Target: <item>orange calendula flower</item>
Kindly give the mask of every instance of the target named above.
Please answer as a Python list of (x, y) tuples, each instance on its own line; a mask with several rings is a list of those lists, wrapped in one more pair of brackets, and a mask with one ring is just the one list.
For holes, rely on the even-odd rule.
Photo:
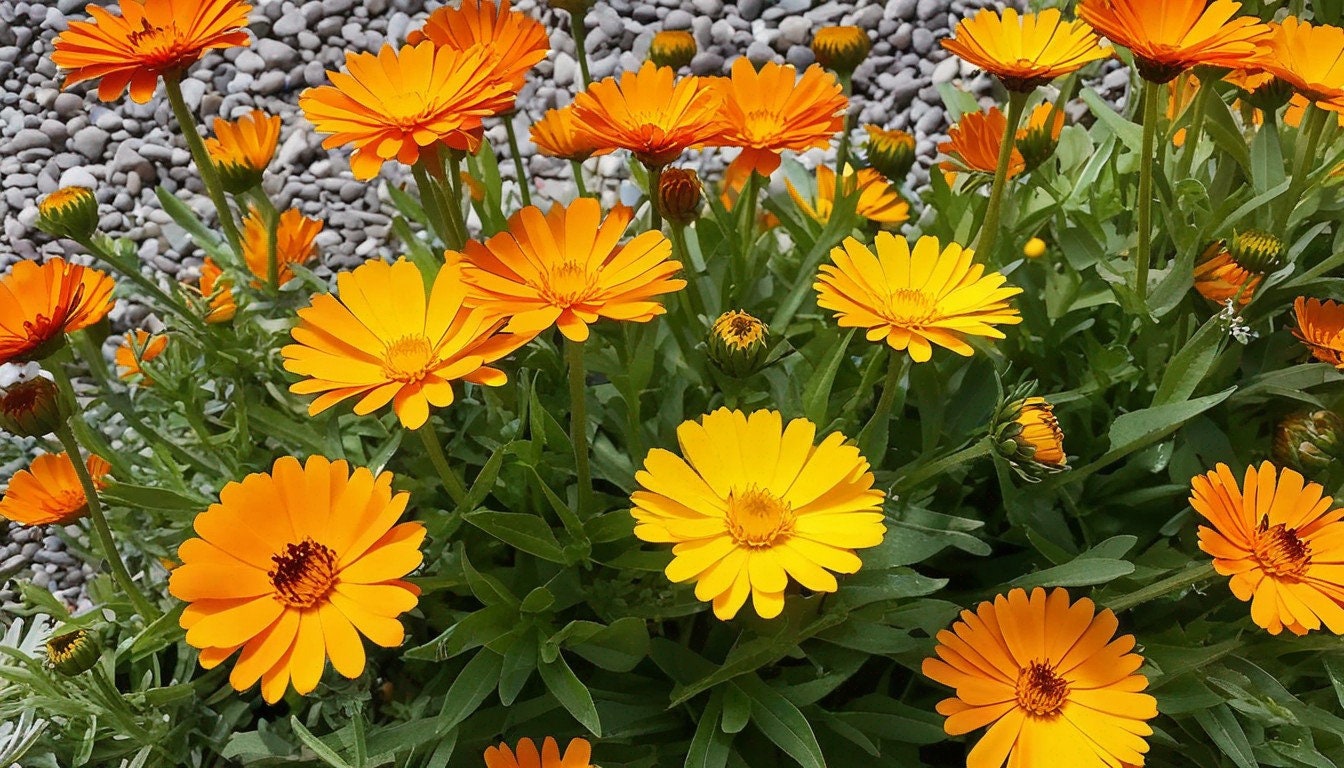
[(260, 681), (263, 698), (271, 704), (279, 700), (291, 684), (300, 695), (314, 690), (329, 659), (339, 674), (350, 679), (362, 674), (366, 659), (361, 635), (383, 648), (401, 645), (405, 632), (397, 617), (417, 605), (419, 589), (403, 578), (421, 564), (425, 528), (418, 522), (398, 523), (410, 495), (392, 492), (392, 476), (313, 455), (304, 464), (289, 456), (277, 459), (270, 473), (254, 473), (221, 489), (220, 500), (195, 518), (196, 538), (186, 540), (177, 552), (182, 564), (170, 572), (169, 592), (188, 604), (179, 620), (190, 646), (200, 649), (201, 666), (211, 670), (241, 649), (228, 680), (240, 692)]
[(811, 66), (799, 78), (794, 67), (767, 61), (758, 71), (746, 57), (739, 57), (733, 64), (730, 78), (715, 78), (711, 81), (723, 102), (720, 118), (721, 135), (714, 141), (718, 145), (742, 149), (731, 165), (741, 172), (747, 168), (767, 177), (779, 167), (783, 150), (798, 152), (829, 146), (831, 140), (844, 126), (844, 114), (849, 102), (835, 76), (817, 65)]
[[(867, 168), (856, 171), (847, 167), (843, 183), (845, 195), (859, 194), (855, 211), (859, 216), (881, 224), (896, 225), (907, 221), (909, 217), (909, 205), (900, 195), (895, 186), (876, 170)], [(787, 190), (797, 206), (809, 217), (823, 224), (829, 221), (834, 205), (836, 186), (835, 172), (827, 166), (818, 166), (816, 170), (816, 195), (814, 200), (809, 201), (786, 179)]]
[(865, 30), (856, 26), (828, 26), (817, 30), (812, 39), (811, 48), (819, 65), (846, 75), (852, 74), (868, 55), (871, 49), (871, 42)]
[(1111, 42), (1128, 48), (1134, 56), (1140, 76), (1154, 83), (1166, 83), (1182, 72), (1199, 65), (1236, 68), (1260, 61), (1270, 29), (1257, 18), (1250, 16), (1236, 16), (1242, 4), (1231, 0), (1121, 0), (1081, 0), (1076, 13)]
[[(988, 111), (963, 114), (957, 124), (951, 127), (948, 132), (949, 140), (938, 145), (939, 151), (950, 158), (940, 164), (940, 168), (951, 171), (965, 171), (992, 174), (996, 172), (999, 152), (1007, 130), (1007, 119), (997, 106)], [(1020, 152), (1013, 148), (1006, 178), (1011, 178), (1024, 171), (1025, 162)]]
[(496, 333), (506, 319), (465, 306), (466, 288), (460, 269), (452, 263), (441, 268), (428, 292), (418, 267), (403, 258), (392, 264), (374, 259), (336, 277), (339, 298), (330, 294), (315, 295), (310, 307), (299, 310), (299, 324), (290, 332), (295, 342), (281, 350), (286, 370), (306, 378), (292, 385), (290, 391), (300, 395), (319, 394), (308, 409), (313, 416), (348, 398), (359, 397), (353, 412), (363, 416), (391, 403), (403, 427), (417, 429), (428, 421), (430, 407), (446, 407), (455, 400), (452, 383), (459, 380), (487, 386), (501, 386), (508, 380), (504, 372), (488, 366), (526, 343), (531, 336)]
[(147, 384), (150, 380), (142, 368), (142, 363), (153, 360), (163, 352), (168, 343), (168, 336), (164, 334), (152, 334), (142, 329), (138, 329), (125, 335), (123, 344), (115, 352), (115, 362), (119, 369), (118, 374), (121, 379), (128, 380), (142, 376)]
[(249, 45), (249, 36), (246, 27), (252, 6), (241, 0), (119, 0), (120, 15), (115, 15), (98, 5), (91, 4), (85, 7), (93, 21), (73, 21), (55, 40), (52, 61), (67, 72), (64, 87), (88, 80), (101, 79), (97, 93), (102, 101), (114, 101), (129, 87), (132, 100), (144, 104), (152, 98), (161, 75), (177, 77), (209, 50)]
[(460, 264), (469, 304), (507, 320), (506, 331), (530, 339), (553, 325), (570, 341), (583, 342), (590, 336), (588, 326), (602, 317), (623, 321), (646, 322), (667, 311), (655, 297), (682, 289), (686, 281), (670, 277), (683, 266), (670, 258), (673, 244), (658, 230), (641, 233), (623, 245), (617, 244), (633, 218), (633, 211), (623, 205), (613, 209), (604, 220), (597, 199), (580, 197), (567, 206), (555, 204), (545, 213), (535, 207), (522, 208), (509, 219), (507, 230), (482, 242), (468, 241), (463, 252), (448, 251), (444, 256), (449, 264)]
[(614, 77), (595, 82), (586, 90), (576, 95), (573, 105), (575, 124), (599, 150), (628, 149), (648, 167), (665, 167), (689, 148), (702, 146), (715, 140), (719, 132), (717, 116), (721, 110), (721, 100), (716, 91), (703, 79), (691, 76), (676, 81), (675, 71), (646, 61), (637, 72), (624, 72), (619, 79)]
[(83, 329), (103, 319), (112, 308), (114, 281), (110, 276), (99, 270), (69, 263), (60, 258), (54, 258), (40, 265), (28, 260), (17, 262), (8, 274), (0, 278), (0, 363), (43, 359), (62, 345), (65, 334)]
[(222, 323), (230, 321), (236, 313), (236, 306), (230, 281), (223, 278), (222, 269), (211, 259), (207, 256), (200, 269), (200, 277), (198, 287), (200, 295), (207, 300), (209, 308), (204, 319), (208, 323)]
[[(283, 285), (294, 277), (291, 265), (307, 263), (315, 255), (314, 240), (324, 227), (322, 221), (306, 217), (297, 209), (290, 208), (280, 215), (276, 233), (276, 254), (278, 285)], [(259, 285), (268, 280), (269, 258), (269, 229), (263, 215), (253, 207), (243, 221), (242, 246), (244, 259), (250, 272), (258, 278), (253, 284)]]
[(1286, 628), (1298, 636), (1325, 626), (1334, 634), (1344, 634), (1344, 578), (1341, 574), (1344, 509), (1335, 508), (1331, 497), (1324, 495), (1322, 485), (1305, 482), (1301, 474), (1289, 468), (1280, 470), (1268, 461), (1247, 468), (1241, 484), (1228, 466), (1220, 463), (1212, 472), (1193, 478), (1190, 505), (1213, 526), (1199, 528), (1199, 547), (1214, 558), (1215, 571), (1230, 578), (1229, 587), (1238, 600), (1251, 602), (1251, 617), (1257, 625), (1276, 635)]
[(262, 175), (275, 153), (281, 131), (281, 117), (268, 115), (260, 110), (254, 110), (232, 122), (217, 118), (213, 124), (215, 137), (205, 139), (205, 146), (226, 190), (233, 194), (240, 194), (261, 183)]
[(1298, 297), (1293, 305), (1297, 326), (1293, 331), (1294, 335), (1305, 344), (1316, 359), (1333, 365), (1340, 370), (1344, 370), (1344, 306), (1333, 301), (1302, 297)]
[(1194, 288), (1206, 298), (1221, 305), (1234, 298), (1241, 307), (1249, 304), (1265, 275), (1281, 267), (1284, 245), (1277, 237), (1257, 230), (1235, 233), (1231, 239), (1212, 242), (1204, 251), (1194, 270)]
[(1003, 286), (1007, 279), (997, 271), (986, 274), (984, 264), (974, 263), (974, 251), (951, 242), (942, 248), (937, 237), (923, 236), (911, 247), (905, 239), (884, 231), (876, 234), (876, 255), (852, 236), (830, 252), (834, 263), (822, 266), (815, 287), (820, 308), (833, 310), (841, 327), (866, 328), (868, 341), (885, 340), (895, 351), (907, 350), (914, 362), (928, 362), (935, 344), (967, 357), (974, 353), (965, 337), (1005, 338), (995, 325), (1014, 325), (1022, 322), (1018, 311), (1007, 304), (1008, 299), (1022, 292), (1020, 288)]
[[(11, 479), (0, 504), (0, 516), (22, 525), (64, 525), (72, 523), (87, 514), (87, 499), (70, 458), (66, 453), (40, 455), (35, 458), (28, 469), (18, 471)], [(106, 477), (110, 470), (110, 464), (96, 455), (90, 455), (85, 463), (97, 489), (107, 487)]]
[(1312, 101), (1332, 106), (1338, 110), (1344, 110), (1344, 56), (1339, 55), (1344, 49), (1344, 29), (1329, 25), (1317, 25), (1289, 16), (1279, 24), (1272, 25), (1273, 31), (1269, 38), (1270, 52), (1259, 65), (1290, 84), (1298, 92)]
[(527, 72), (548, 54), (549, 40), (546, 30), (539, 22), (523, 13), (511, 9), (509, 0), (504, 0), (497, 6), (495, 0), (464, 0), (459, 7), (443, 6), (432, 12), (426, 20), (423, 29), (407, 35), (407, 43), (416, 44), (426, 39), (437, 45), (464, 52), (479, 46), (488, 53), (484, 65), (489, 71), (489, 83), (504, 85), (511, 95), (500, 105), (498, 113), (512, 109), (514, 97), (523, 86)]
[(540, 752), (531, 738), (524, 738), (519, 741), (515, 750), (511, 750), (507, 743), (502, 743), (497, 746), (488, 747), (484, 754), (486, 768), (591, 768), (591, 743), (581, 738), (571, 739), (562, 757), (556, 740), (552, 737), (545, 737)]
[(1014, 150), (1022, 156), (1024, 164), (1024, 171), (1034, 170), (1051, 157), (1054, 153), (1065, 123), (1065, 115), (1063, 109), (1057, 109), (1049, 102), (1038, 104), (1029, 114), (1025, 125), (1016, 132)]
[(840, 587), (833, 573), (856, 573), (863, 563), (854, 550), (880, 545), (886, 531), (882, 514), (883, 492), (873, 487), (874, 477), (857, 447), (838, 432), (815, 444), (816, 425), (805, 419), (794, 419), (785, 425), (779, 411), (760, 410), (749, 414), (721, 408), (699, 420), (683, 422), (676, 432), (682, 455), (658, 448), (650, 451), (635, 479), (644, 488), (631, 494), (636, 536), (646, 542), (675, 544), (666, 575), (672, 582), (696, 581), (695, 594), (701, 601), (712, 601), (714, 614), (723, 621), (734, 617), (750, 596), (757, 614), (767, 620), (781, 614), (790, 577), (809, 590), (832, 593)]
[(1038, 13), (1019, 14), (1015, 8), (1006, 8), (1001, 15), (990, 9), (982, 9), (973, 17), (961, 20), (954, 31), (955, 38), (942, 40), (943, 47), (979, 68), (994, 75), (1009, 91), (1028, 92), (1058, 77), (1075, 71), (1089, 63), (1109, 56), (1111, 52), (1101, 46), (1095, 32), (1083, 21), (1063, 21), (1059, 9), (1050, 8)]
[(549, 110), (531, 127), (530, 138), (543, 155), (581, 162), (592, 156), (608, 154), (615, 149), (610, 146), (604, 147), (600, 146), (596, 137), (581, 128), (576, 119), (573, 106), (563, 107)]
[(1039, 765), (1050, 756), (1067, 756), (1067, 768), (1114, 768), (1123, 763), (1141, 765), (1149, 748), (1145, 738), (1153, 733), (1147, 722), (1158, 715), (1155, 697), (1145, 693), (1147, 678), (1135, 673), (1144, 660), (1134, 652), (1134, 635), (1115, 635), (1119, 622), (1111, 610), (1098, 611), (1090, 599), (1071, 600), (1065, 589), (1034, 589), (1030, 594), (1019, 588), (963, 612), (950, 629), (938, 632), (934, 656), (923, 661), (922, 674), (956, 691), (937, 705), (937, 711), (946, 717), (945, 732), (954, 736), (990, 726), (966, 758), (968, 768)]
[(331, 134), (322, 144), (327, 149), (352, 143), (355, 148), (350, 161), (354, 176), (360, 180), (374, 178), (385, 161), (393, 159), (412, 166), (425, 154), (434, 158), (440, 146), (474, 152), (479, 144), (482, 119), (506, 109), (513, 97), (506, 82), (491, 80), (490, 51), (480, 45), (463, 52), (427, 41), (397, 49), (387, 44), (377, 53), (346, 53), (346, 72), (328, 71), (332, 85), (306, 89), (299, 99), (300, 107), (319, 133)]

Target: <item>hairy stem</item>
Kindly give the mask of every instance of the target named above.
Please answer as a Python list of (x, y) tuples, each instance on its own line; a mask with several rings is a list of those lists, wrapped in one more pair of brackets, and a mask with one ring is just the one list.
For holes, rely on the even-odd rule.
[(1015, 144), (1016, 132), (1022, 117), (1029, 94), (1025, 93), (1011, 92), (1009, 98), (1005, 134), (1002, 141), (995, 173), (984, 218), (980, 230), (975, 249), (984, 261), (992, 263), (993, 251), (998, 235), (1003, 196), (1008, 180), (1008, 173)]
[(1141, 307), (1146, 306), (1147, 291), (1153, 239), (1152, 214), (1154, 176), (1158, 161), (1156, 156), (1155, 145), (1157, 130), (1160, 87), (1145, 79), (1143, 86), (1143, 117), (1139, 183), (1137, 204), (1138, 208), (1138, 242), (1135, 283), (1134, 289)]
[(180, 84), (180, 74), (166, 74), (163, 78), (168, 99), (209, 196), (216, 208), (221, 227), (234, 252), (240, 253), (240, 239), (237, 225), (217, 173), (207, 151), (194, 118), (184, 99)]
[(564, 343), (571, 404), (570, 432), (575, 458), (578, 488), (578, 506), (580, 514), (586, 514), (592, 511), (593, 495), (587, 434), (586, 395), (586, 378), (584, 364), (584, 344), (566, 339)]

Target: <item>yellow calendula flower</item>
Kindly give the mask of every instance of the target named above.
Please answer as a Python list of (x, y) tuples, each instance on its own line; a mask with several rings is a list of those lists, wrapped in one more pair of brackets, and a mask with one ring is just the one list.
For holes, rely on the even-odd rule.
[(1138, 71), (1144, 79), (1159, 84), (1168, 82), (1182, 72), (1200, 65), (1228, 68), (1242, 67), (1262, 61), (1271, 29), (1254, 16), (1237, 15), (1242, 3), (1232, 0), (1125, 0), (1082, 0), (1077, 8), (1077, 15), (1111, 42), (1128, 48), (1134, 57)]
[(1031, 259), (1037, 259), (1044, 255), (1047, 251), (1047, 245), (1045, 241), (1038, 237), (1032, 237), (1026, 243), (1023, 248), (1023, 255)]
[(216, 118), (213, 125), (215, 137), (205, 139), (206, 150), (219, 174), (224, 189), (233, 194), (242, 194), (261, 182), (264, 171), (271, 161), (278, 145), (281, 126), (281, 117), (268, 115), (260, 110), (254, 110), (233, 121)]
[(610, 145), (605, 146), (589, 132), (582, 130), (576, 119), (573, 105), (568, 106), (549, 110), (530, 128), (530, 138), (541, 154), (564, 159), (581, 162), (592, 156), (608, 154), (616, 148)]
[[(884, 225), (899, 225), (909, 219), (909, 205), (890, 181), (876, 170), (869, 168), (855, 170), (847, 167), (842, 183), (844, 195), (859, 194), (855, 211), (859, 216)], [(836, 187), (835, 172), (830, 168), (821, 164), (816, 170), (816, 200), (808, 201), (786, 178), (786, 188), (797, 206), (809, 217), (824, 224), (829, 220), (834, 207)]]
[(1063, 20), (1059, 9), (1051, 8), (1038, 13), (1019, 14), (1015, 8), (1005, 8), (1001, 14), (987, 8), (981, 10), (973, 17), (961, 20), (954, 31), (954, 37), (942, 41), (943, 47), (981, 69), (994, 75), (1009, 91), (1028, 92), (1058, 77), (1075, 71), (1089, 63), (1109, 56), (1112, 51), (1103, 47), (1093, 29), (1085, 22)]
[(197, 291), (207, 301), (208, 307), (204, 318), (206, 322), (212, 324), (225, 323), (233, 319), (237, 309), (230, 281), (223, 277), (223, 271), (211, 258), (206, 257), (201, 267)]
[(660, 67), (667, 67), (676, 70), (689, 65), (697, 52), (697, 44), (691, 32), (684, 30), (666, 30), (656, 33), (651, 40), (648, 53), (648, 60)]
[(713, 143), (719, 146), (734, 147), (741, 150), (730, 166), (736, 172), (753, 171), (767, 177), (780, 166), (782, 152), (825, 148), (843, 127), (848, 100), (835, 76), (818, 66), (812, 65), (799, 76), (794, 67), (767, 61), (758, 71), (745, 56), (734, 61), (730, 78), (714, 78), (712, 82), (723, 103), (718, 115), (719, 133)]
[(1063, 443), (1064, 435), (1054, 414), (1052, 404), (1042, 397), (1028, 395), (1034, 387), (1034, 382), (1022, 386), (1003, 403), (994, 416), (993, 435), (998, 452), (1026, 481), (1035, 482), (1047, 475), (1068, 469)]
[(744, 311), (733, 310), (721, 314), (712, 325), (707, 342), (707, 353), (711, 362), (723, 372), (736, 378), (745, 378), (760, 370), (769, 357), (769, 329), (762, 321)]
[(125, 335), (123, 344), (116, 350), (115, 357), (119, 378), (126, 380), (141, 378), (145, 384), (152, 383), (142, 367), (142, 363), (154, 360), (166, 349), (169, 337), (165, 334), (152, 334), (142, 329), (138, 329)]
[(1289, 84), (1299, 93), (1314, 102), (1328, 106), (1336, 111), (1344, 110), (1344, 57), (1339, 56), (1344, 47), (1344, 29), (1326, 24), (1317, 25), (1289, 16), (1279, 24), (1272, 25), (1272, 32), (1269, 36), (1269, 54), (1263, 57), (1260, 66)]
[(1025, 125), (1016, 132), (1014, 150), (1023, 158), (1023, 172), (1029, 172), (1037, 168), (1053, 156), (1065, 123), (1065, 116), (1062, 109), (1055, 109), (1054, 105), (1047, 102), (1038, 105), (1029, 113)]
[(98, 661), (101, 651), (100, 645), (95, 635), (87, 629), (77, 628), (51, 636), (45, 644), (47, 666), (63, 675), (73, 677), (91, 669)]
[(717, 138), (721, 130), (716, 117), (723, 111), (722, 98), (706, 79), (692, 76), (677, 80), (675, 70), (646, 61), (639, 70), (595, 82), (576, 96), (573, 105), (576, 129), (586, 135), (584, 139), (598, 150), (628, 149), (644, 166), (660, 168), (674, 161), (687, 149), (704, 146)]

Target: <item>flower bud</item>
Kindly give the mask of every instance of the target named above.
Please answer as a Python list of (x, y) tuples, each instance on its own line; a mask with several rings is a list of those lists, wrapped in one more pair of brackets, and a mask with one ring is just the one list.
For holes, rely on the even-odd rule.
[(1298, 412), (1283, 419), (1276, 428), (1272, 451), (1273, 461), (1305, 472), (1324, 469), (1344, 455), (1341, 439), (1344, 435), (1344, 418), (1329, 410)]
[(1063, 445), (1064, 435), (1053, 412), (1053, 406), (1041, 396), (1026, 396), (1036, 385), (1033, 381), (1019, 387), (995, 413), (992, 429), (992, 438), (997, 451), (1021, 477), (1029, 482), (1038, 482), (1046, 476), (1069, 469)]
[(735, 378), (745, 378), (761, 370), (769, 357), (769, 331), (767, 326), (758, 319), (746, 312), (734, 310), (720, 315), (712, 326), (707, 343), (708, 357), (721, 371)]
[(883, 129), (875, 125), (869, 125), (864, 127), (868, 135), (865, 151), (869, 166), (876, 170), (888, 179), (899, 184), (908, 174), (914, 164), (916, 144), (913, 136), (903, 131)]
[(265, 170), (275, 154), (281, 130), (281, 118), (257, 109), (233, 121), (218, 118), (213, 122), (215, 137), (205, 139), (205, 147), (224, 189), (231, 194), (243, 194), (260, 184)]
[(97, 203), (93, 190), (87, 187), (71, 186), (58, 189), (45, 197), (39, 204), (38, 227), (51, 235), (78, 241), (88, 240), (97, 230), (99, 216)]
[(1275, 112), (1289, 103), (1293, 96), (1294, 91), (1291, 85), (1271, 73), (1261, 70), (1232, 70), (1223, 79), (1237, 86), (1240, 91), (1240, 100), (1256, 108), (1266, 112)]
[(70, 413), (56, 385), (50, 380), (39, 375), (19, 382), (0, 392), (0, 428), (18, 437), (42, 437), (52, 433), (62, 426)]
[(698, 219), (702, 198), (702, 186), (695, 171), (678, 168), (670, 168), (663, 171), (660, 177), (658, 192), (658, 202), (661, 213), (669, 222), (684, 226)]
[(1197, 261), (1194, 271), (1194, 287), (1200, 295), (1216, 303), (1223, 304), (1234, 298), (1239, 306), (1245, 306), (1250, 302), (1266, 274), (1282, 266), (1283, 244), (1275, 237), (1256, 229), (1234, 234), (1230, 241), (1219, 240), (1208, 245)]
[(856, 26), (833, 26), (820, 28), (814, 35), (811, 46), (817, 62), (823, 66), (846, 76), (851, 75), (867, 56), (871, 48), (871, 43), (865, 31)]
[(1047, 250), (1047, 245), (1044, 240), (1038, 237), (1031, 237), (1023, 247), (1023, 254), (1026, 258), (1033, 259), (1039, 258), (1045, 254)]
[(1050, 103), (1044, 103), (1037, 106), (1030, 114), (1027, 125), (1016, 134), (1016, 147), (1024, 162), (1024, 173), (1033, 170), (1052, 157), (1057, 147), (1065, 120), (1063, 110), (1056, 110)]
[(676, 70), (689, 65), (697, 52), (697, 44), (691, 32), (684, 30), (665, 30), (655, 34), (650, 43), (648, 57), (657, 67), (669, 67)]
[(91, 669), (97, 662), (101, 653), (100, 645), (95, 635), (87, 629), (79, 628), (51, 637), (45, 644), (48, 666), (61, 674), (73, 677)]

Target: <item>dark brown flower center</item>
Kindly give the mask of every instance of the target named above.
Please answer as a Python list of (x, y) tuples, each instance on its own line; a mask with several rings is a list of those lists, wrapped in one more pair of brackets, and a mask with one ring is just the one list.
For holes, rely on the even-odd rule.
[(1295, 529), (1286, 528), (1284, 524), (1269, 526), (1267, 516), (1264, 516), (1258, 528), (1254, 549), (1254, 555), (1265, 572), (1273, 577), (1284, 580), (1295, 581), (1302, 577), (1311, 562), (1311, 547), (1297, 536)]
[(1031, 714), (1041, 717), (1052, 717), (1058, 715), (1068, 697), (1069, 691), (1068, 681), (1057, 673), (1048, 662), (1032, 661), (1028, 666), (1020, 670), (1016, 688), (1016, 696), (1019, 706)]
[(336, 565), (337, 559), (334, 551), (309, 537), (300, 542), (288, 544), (283, 552), (272, 556), (275, 566), (268, 574), (276, 591), (275, 598), (295, 608), (308, 608), (327, 596), (336, 581), (337, 575)]

